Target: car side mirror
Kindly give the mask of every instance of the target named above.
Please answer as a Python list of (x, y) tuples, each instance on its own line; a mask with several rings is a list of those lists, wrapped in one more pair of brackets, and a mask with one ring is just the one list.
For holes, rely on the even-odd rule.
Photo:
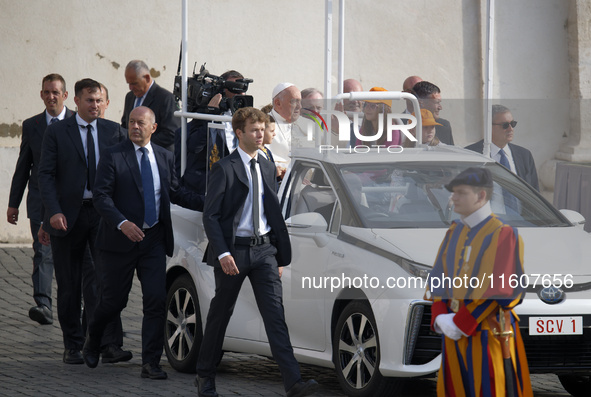
[(294, 215), (286, 220), (286, 224), (289, 229), (292, 236), (298, 236), (312, 238), (318, 247), (324, 247), (330, 242), (327, 233), (328, 225), (325, 219), (321, 214), (313, 212), (303, 213)]
[(294, 215), (286, 220), (286, 224), (288, 228), (290, 228), (292, 232), (299, 230), (306, 233), (316, 233), (323, 232), (327, 231), (328, 225), (325, 219), (321, 214), (314, 212), (303, 213)]
[(561, 209), (560, 212), (574, 225), (583, 228), (585, 223), (585, 218), (583, 215), (576, 211), (567, 209)]

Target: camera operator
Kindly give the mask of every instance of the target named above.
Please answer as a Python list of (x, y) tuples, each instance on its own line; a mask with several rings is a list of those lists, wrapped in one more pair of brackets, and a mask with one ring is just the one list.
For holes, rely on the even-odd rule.
[[(215, 161), (229, 154), (234, 151), (238, 143), (230, 122), (224, 122), (224, 134), (215, 134), (211, 137), (216, 139), (212, 144), (213, 149), (210, 158), (208, 158), (209, 154), (207, 141), (208, 121), (195, 119), (188, 123), (187, 134), (187, 159), (185, 172), (181, 177), (181, 132), (180, 128), (176, 131), (175, 138), (175, 169), (181, 184), (195, 191), (200, 194), (205, 194), (206, 180), (207, 169), (211, 167)], [(225, 98), (232, 98), (238, 95), (245, 95), (245, 92), (238, 93), (234, 93), (225, 88), (223, 95), (218, 93), (212, 97), (207, 106), (210, 109), (219, 109), (221, 101)], [(245, 78), (242, 74), (234, 70), (229, 70), (221, 75), (220, 78), (228, 82), (232, 82)], [(231, 109), (227, 109), (221, 114), (231, 116), (233, 115)]]
[[(234, 151), (238, 145), (238, 141), (236, 137), (232, 128), (231, 122), (224, 122), (225, 128), (225, 134), (227, 147), (230, 153)], [(223, 96), (219, 93), (214, 96), (211, 100), (208, 105), (209, 107), (218, 108), (223, 97), (228, 98), (232, 98), (238, 95), (245, 95), (245, 92), (238, 93), (234, 93), (225, 88)], [(230, 70), (219, 76), (224, 80), (229, 82), (233, 82), (245, 78), (242, 74), (234, 70)], [(223, 113), (223, 115), (232, 116), (232, 111), (229, 109)]]

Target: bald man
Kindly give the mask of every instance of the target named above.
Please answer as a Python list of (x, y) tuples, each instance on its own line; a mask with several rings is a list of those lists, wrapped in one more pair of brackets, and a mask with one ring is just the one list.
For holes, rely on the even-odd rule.
[[(363, 88), (360, 82), (354, 79), (346, 79), (343, 83), (343, 93), (358, 92), (363, 91)], [(353, 101), (345, 99), (343, 102), (344, 110), (351, 112), (361, 112), (362, 108), (362, 101), (355, 100)]]
[[(413, 87), (419, 82), (423, 81), (422, 77), (416, 76), (410, 76), (405, 79), (405, 80), (403, 84), (403, 92), (410, 93), (412, 93)], [(405, 100), (406, 102), (406, 107), (403, 113), (408, 114), (414, 113), (414, 109), (412, 107), (412, 102), (409, 100)]]
[(96, 240), (102, 270), (100, 286), (100, 301), (89, 323), (87, 336), (83, 351), (84, 362), (91, 368), (97, 367), (100, 352), (99, 344), (107, 324), (125, 308), (135, 272), (141, 282), (143, 298), (142, 349), (142, 378), (167, 379), (167, 374), (159, 367), (163, 348), (166, 311), (166, 256), (172, 256), (174, 244), (170, 208), (171, 202), (195, 210), (203, 211), (203, 196), (179, 186), (175, 172), (173, 154), (163, 148), (150, 142), (157, 129), (155, 113), (148, 107), (138, 106), (129, 113), (128, 128), (129, 139), (106, 150), (99, 162), (93, 194), (94, 208), (101, 217)]

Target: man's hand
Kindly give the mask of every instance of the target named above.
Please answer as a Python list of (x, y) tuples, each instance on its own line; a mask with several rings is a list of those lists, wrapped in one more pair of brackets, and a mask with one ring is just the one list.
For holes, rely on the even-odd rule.
[(138, 242), (142, 241), (145, 235), (141, 229), (136, 225), (132, 222), (125, 220), (121, 225), (121, 230), (127, 238), (133, 242)]
[(278, 165), (276, 166), (277, 170), (277, 176), (281, 179), (283, 179), (284, 176), (286, 171), (286, 168), (280, 165)]
[(7, 219), (8, 223), (10, 223), (16, 225), (18, 220), (19, 211), (18, 208), (10, 207), (8, 207), (7, 212)]
[(208, 108), (209, 107), (219, 108), (219, 105), (222, 99), (222, 95), (219, 93), (215, 95), (214, 95), (208, 104)]
[(62, 213), (57, 213), (50, 218), (50, 224), (54, 229), (59, 230), (67, 231), (67, 221), (65, 215)]
[(436, 331), (443, 333), (447, 337), (454, 340), (458, 340), (462, 337), (462, 333), (453, 320), (455, 313), (449, 313), (447, 314), (441, 314), (437, 316), (434, 323)]
[(45, 246), (49, 246), (50, 244), (50, 235), (44, 230), (42, 226), (41, 226), (38, 231), (38, 239), (41, 244)]
[(283, 267), (278, 267), (278, 271), (280, 279), (282, 277), (283, 269)]
[(221, 267), (225, 274), (230, 275), (235, 275), (239, 274), (239, 271), (232, 256), (233, 255), (227, 255), (219, 260), (220, 262)]

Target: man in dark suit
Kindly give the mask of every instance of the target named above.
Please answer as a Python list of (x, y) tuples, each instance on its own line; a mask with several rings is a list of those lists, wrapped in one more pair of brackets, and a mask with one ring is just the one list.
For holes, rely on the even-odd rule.
[[(62, 361), (69, 364), (83, 364), (81, 350), (85, 340), (81, 322), (81, 281), (96, 283), (96, 275), (91, 272), (83, 273), (83, 256), (88, 246), (96, 262), (95, 243), (100, 218), (92, 203), (92, 192), (98, 159), (105, 149), (125, 139), (126, 133), (117, 123), (99, 118), (99, 108), (102, 98), (99, 83), (91, 79), (82, 79), (75, 84), (75, 101), (79, 114), (48, 126), (43, 139), (38, 175), (40, 192), (44, 208), (43, 226), (38, 235), (44, 245), (51, 243), (57, 287), (58, 316), (63, 335), (65, 349)], [(107, 362), (125, 361), (131, 359), (131, 352), (121, 350), (122, 340), (121, 320), (114, 322), (103, 340), (103, 359)], [(97, 302), (96, 294), (85, 294), (85, 310), (90, 318)]]
[(63, 105), (68, 96), (65, 80), (58, 74), (49, 74), (43, 78), (40, 95), (45, 105), (45, 111), (24, 121), (22, 127), (22, 138), (19, 155), (12, 181), (7, 212), (7, 221), (12, 224), (16, 224), (19, 218), (19, 207), (28, 182), (27, 209), (27, 215), (29, 219), (34, 249), (32, 278), (33, 286), (33, 295), (36, 305), (29, 310), (29, 317), (41, 324), (53, 324), (52, 305), (52, 297), (53, 261), (51, 255), (50, 248), (41, 244), (38, 239), (38, 233), (42, 218), (42, 208), (37, 175), (40, 158), (43, 135), (48, 125), (72, 116), (73, 112)]
[(412, 93), (418, 98), (420, 107), (431, 111), (435, 119), (440, 125), (436, 127), (436, 137), (442, 142), (448, 145), (454, 145), (454, 143), (451, 126), (449, 121), (440, 117), (439, 113), (442, 109), (441, 100), (441, 92), (438, 86), (427, 81), (420, 81), (413, 86)]
[(140, 60), (132, 60), (127, 65), (125, 71), (125, 77), (131, 91), (126, 94), (125, 101), (125, 105), (121, 123), (124, 128), (128, 128), (129, 116), (131, 111), (136, 107), (142, 105), (150, 108), (156, 115), (157, 130), (152, 137), (151, 142), (174, 152), (175, 131), (180, 127), (180, 118), (174, 117), (174, 112), (178, 109), (178, 105), (172, 93), (156, 84), (150, 75), (150, 71), (146, 63)]
[(166, 256), (172, 256), (174, 246), (170, 206), (171, 202), (199, 211), (203, 211), (203, 196), (179, 187), (174, 169), (173, 155), (169, 151), (150, 143), (150, 138), (157, 128), (153, 111), (141, 105), (130, 112), (129, 125), (129, 140), (108, 149), (102, 156), (98, 167), (93, 199), (96, 209), (101, 216), (97, 242), (102, 264), (102, 272), (100, 301), (90, 322), (83, 353), (84, 360), (89, 367), (94, 368), (98, 364), (99, 352), (99, 343), (107, 323), (118, 316), (126, 305), (135, 270), (142, 285), (144, 317), (142, 327), (142, 365), (141, 378), (166, 379), (167, 375), (161, 368), (159, 364), (163, 348), (166, 311)]
[(237, 110), (233, 115), (232, 126), (239, 140), (239, 146), (233, 153), (212, 165), (203, 217), (204, 226), (209, 242), (206, 252), (208, 266), (213, 265), (216, 285), (214, 297), (211, 301), (198, 359), (196, 383), (199, 397), (217, 397), (215, 386), (216, 363), (220, 356), (226, 330), (244, 279), (249, 277), (266, 330), (273, 357), (279, 366), (287, 396), (304, 396), (313, 393), (318, 386), (314, 380), (302, 381), (299, 366), (294, 356), (284, 315), (282, 300), (281, 267), (289, 265), (291, 258), (291, 245), (274, 188), (275, 184), (276, 170), (271, 162), (264, 160), (258, 161), (258, 149), (262, 144), (267, 116), (257, 109), (247, 107)]
[[(511, 143), (514, 136), (514, 129), (517, 124), (508, 108), (502, 105), (497, 104), (492, 106), (492, 139), (490, 150), (490, 157), (495, 160), (526, 181), (539, 192), (539, 183), (534, 160), (530, 151), (524, 147)], [(465, 148), (479, 153), (483, 153), (484, 141), (481, 140)]]

